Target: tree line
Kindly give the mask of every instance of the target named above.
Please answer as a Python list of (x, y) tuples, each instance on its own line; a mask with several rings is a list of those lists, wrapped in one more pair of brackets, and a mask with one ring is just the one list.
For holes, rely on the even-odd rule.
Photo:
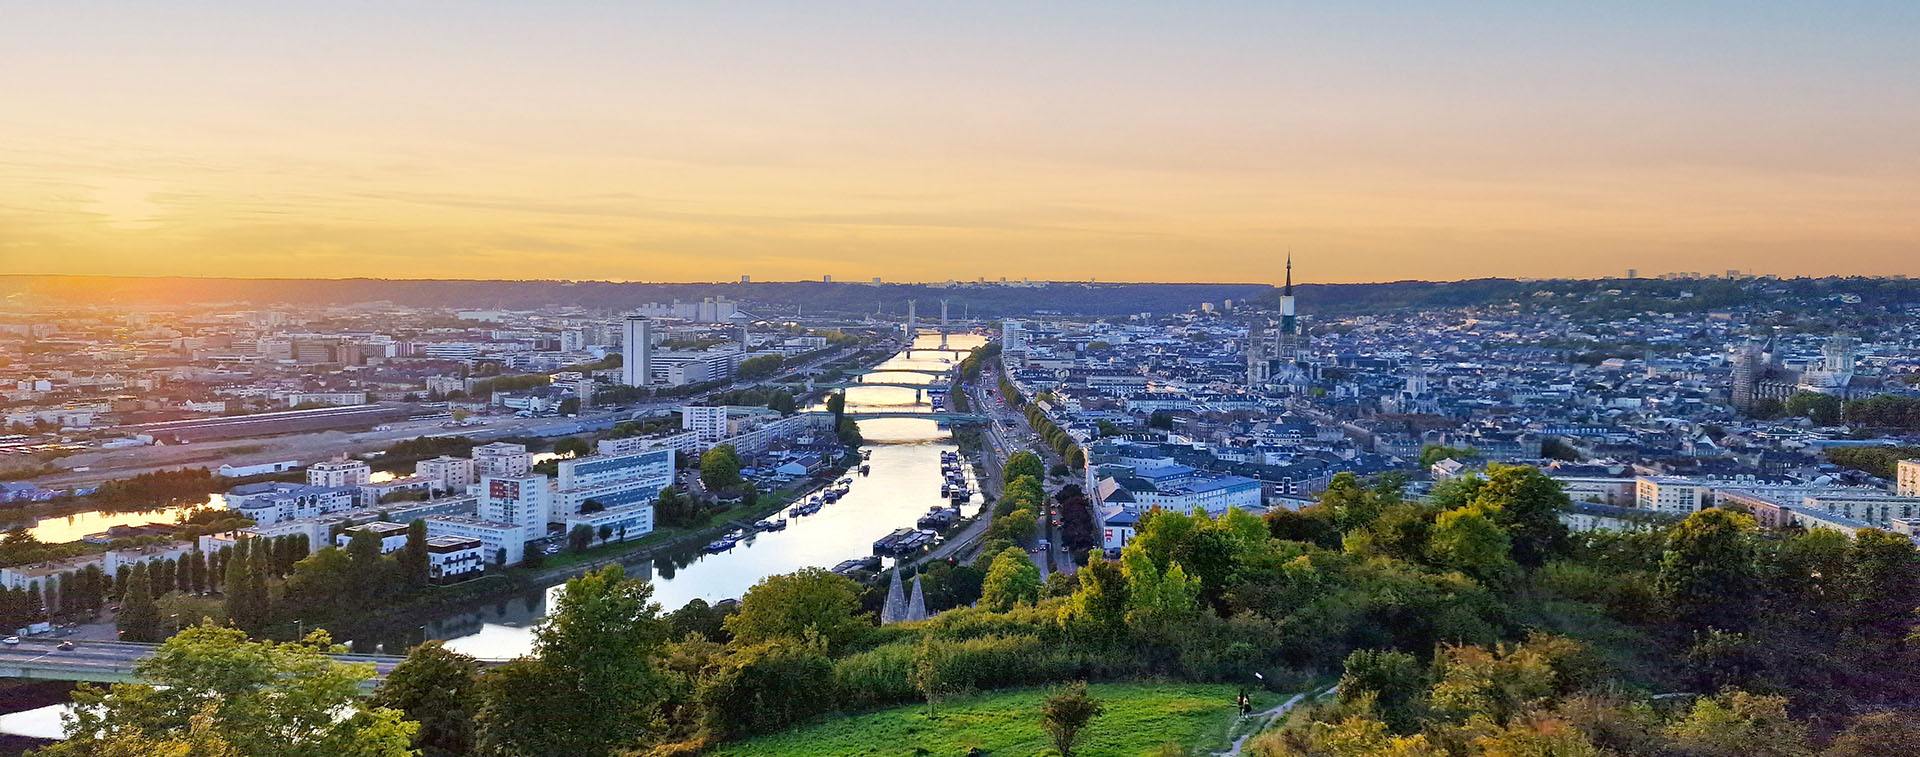
[[(1559, 517), (1571, 505), (1555, 481), (1533, 468), (1493, 465), (1483, 475), (1446, 482), (1425, 499), (1408, 499), (1398, 477), (1337, 476), (1315, 506), (1264, 515), (1148, 512), (1117, 561), (1095, 554), (1074, 576), (1044, 581), (1019, 549), (984, 550), (980, 594), (923, 622), (878, 626), (861, 585), (819, 568), (766, 578), (726, 609), (692, 605), (667, 614), (652, 600), (652, 586), (613, 566), (567, 582), (529, 657), (490, 667), (430, 643), (414, 650), (369, 699), (332, 704), (349, 718), (326, 718), (313, 744), (361, 723), (369, 743), (402, 743), (427, 755), (683, 755), (838, 714), (911, 703), (935, 705), (961, 692), (1088, 680), (1265, 681), (1289, 692), (1317, 675), (1342, 676), (1339, 696), (1250, 741), (1249, 753), (1290, 757), (1588, 755), (1695, 757), (1898, 754), (1920, 734), (1908, 712), (1920, 681), (1913, 615), (1920, 602), (1913, 542), (1884, 532), (1764, 532), (1744, 513), (1710, 508), (1674, 525), (1639, 531), (1571, 533)], [(137, 737), (157, 744), (261, 729), (275, 740), (291, 731), (264, 728), (256, 713), (197, 698), (167, 722), (132, 716), (154, 693), (131, 691), (89, 704), (128, 718), (88, 720), (76, 741)], [(944, 602), (964, 591), (978, 564), (933, 566)], [(262, 689), (291, 683), (257, 678), (229, 697), (243, 703)], [(308, 754), (235, 742), (239, 754)], [(1034, 474), (1025, 459), (1017, 462), (1016, 481)]]

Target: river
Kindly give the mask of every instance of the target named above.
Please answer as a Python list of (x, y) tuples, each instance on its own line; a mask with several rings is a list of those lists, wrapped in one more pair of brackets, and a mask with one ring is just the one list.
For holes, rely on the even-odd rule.
[[(731, 551), (711, 555), (695, 551), (635, 562), (629, 572), (652, 580), (655, 600), (669, 612), (696, 598), (708, 601), (739, 597), (761, 578), (807, 567), (829, 567), (844, 560), (871, 555), (871, 542), (897, 528), (910, 526), (930, 508), (949, 502), (940, 496), (940, 452), (955, 450), (950, 433), (931, 420), (883, 418), (858, 421), (870, 455), (871, 475), (854, 475), (847, 495), (812, 516), (790, 518), (787, 530), (757, 534)], [(506, 659), (530, 652), (533, 633), (559, 583), (531, 592), (529, 597), (508, 599), (433, 617), (395, 646), (427, 639), (443, 639), (449, 648), (481, 658)], [(69, 541), (113, 525), (172, 521), (175, 513), (197, 505), (142, 513), (84, 513), (40, 520), (31, 530), (45, 541)], [(944, 368), (987, 340), (977, 335), (955, 334), (948, 339), (949, 351), (940, 351), (938, 334), (922, 334), (913, 348), (882, 363), (878, 368)], [(848, 410), (928, 411), (932, 409), (915, 390), (896, 386), (848, 389)], [(0, 733), (59, 739), (61, 714), (67, 705), (51, 705), (0, 715)], [(933, 379), (927, 373), (875, 372), (863, 379), (889, 383), (927, 383)], [(974, 515), (982, 501), (977, 493), (963, 508), (963, 514)], [(220, 505), (215, 494), (207, 504)]]
[[(790, 518), (786, 531), (759, 533), (730, 551), (707, 555), (696, 549), (629, 564), (628, 572), (652, 580), (655, 600), (668, 612), (696, 598), (710, 602), (739, 597), (761, 578), (809, 567), (830, 567), (842, 561), (871, 555), (871, 542), (897, 528), (910, 527), (931, 508), (948, 502), (940, 496), (940, 452), (956, 450), (949, 433), (930, 419), (882, 418), (858, 421), (870, 455), (871, 475), (850, 474), (853, 480), (846, 496), (811, 516)], [(432, 618), (418, 629), (417, 639), (443, 639), (450, 649), (482, 658), (503, 659), (527, 653), (531, 648), (533, 631), (559, 584), (522, 596)], [(924, 373), (884, 372), (886, 368), (945, 368), (986, 340), (978, 335), (958, 334), (949, 336), (949, 351), (939, 351), (939, 335), (926, 333), (917, 339), (913, 350), (890, 357), (862, 380), (889, 383), (928, 383), (934, 378)], [(932, 409), (918, 390), (898, 386), (847, 389), (849, 412), (863, 409), (928, 412)], [(971, 516), (981, 503), (978, 493), (962, 510)]]

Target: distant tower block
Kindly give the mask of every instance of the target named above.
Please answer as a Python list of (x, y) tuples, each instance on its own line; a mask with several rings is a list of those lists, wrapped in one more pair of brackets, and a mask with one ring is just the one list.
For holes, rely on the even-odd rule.
[(623, 323), (623, 347), (622, 384), (629, 386), (649, 386), (652, 382), (651, 370), (652, 366), (652, 320), (643, 316), (628, 316)]
[(911, 349), (913, 341), (917, 332), (917, 301), (910, 300), (908, 308), (907, 320), (904, 332), (909, 350)]
[(949, 317), (948, 316), (948, 301), (942, 298), (941, 305), (940, 348), (944, 350), (948, 347)]

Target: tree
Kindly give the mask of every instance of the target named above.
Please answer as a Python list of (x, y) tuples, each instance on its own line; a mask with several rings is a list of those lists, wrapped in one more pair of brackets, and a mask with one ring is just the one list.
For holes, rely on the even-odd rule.
[(154, 600), (147, 563), (136, 563), (131, 568), (127, 591), (121, 610), (116, 619), (120, 635), (124, 641), (150, 643), (160, 641), (162, 636), (160, 612)]
[(431, 559), (427, 545), (427, 531), (425, 519), (415, 519), (408, 524), (407, 539), (406, 544), (396, 555), (399, 570), (404, 580), (415, 586), (425, 586), (430, 580)]
[(557, 409), (560, 414), (565, 415), (575, 415), (579, 413), (581, 408), (581, 401), (579, 397), (575, 396), (562, 398)]
[(1129, 625), (1136, 627), (1163, 627), (1191, 618), (1196, 612), (1201, 589), (1199, 580), (1188, 575), (1179, 563), (1174, 562), (1164, 571), (1160, 570), (1144, 546), (1135, 541), (1123, 550), (1121, 558), (1122, 571), (1127, 580), (1129, 604), (1127, 617)]
[(1883, 712), (1866, 715), (1857, 719), (1833, 741), (1821, 757), (1907, 757), (1920, 753), (1920, 726), (1909, 716), (1899, 713)]
[(569, 548), (577, 553), (586, 551), (592, 544), (594, 537), (594, 531), (591, 526), (584, 524), (577, 524), (568, 533)]
[(1806, 757), (1813, 752), (1807, 741), (1806, 727), (1788, 717), (1786, 697), (1757, 695), (1735, 689), (1713, 696), (1699, 699), (1688, 714), (1668, 727), (1668, 734), (1686, 754), (1707, 757)]
[(491, 670), (483, 679), (482, 705), (476, 717), (482, 753), (519, 757), (555, 754), (600, 757), (636, 741), (647, 732), (651, 712), (666, 692), (655, 662), (665, 645), (667, 624), (660, 616), (649, 582), (629, 578), (617, 563), (569, 580), (558, 596), (548, 622), (536, 631), (534, 649), (537, 656)]
[(1510, 538), (1481, 505), (1474, 505), (1443, 512), (1437, 518), (1427, 545), (1427, 554), (1436, 564), (1459, 571), (1495, 588), (1503, 587), (1515, 567), (1510, 557)]
[(1127, 628), (1126, 617), (1129, 601), (1127, 582), (1120, 565), (1095, 554), (1084, 568), (1077, 572), (1078, 588), (1060, 614), (1062, 625), (1079, 638), (1100, 645), (1112, 643), (1124, 637)]
[(1791, 396), (1784, 402), (1783, 409), (1789, 415), (1809, 418), (1814, 423), (1820, 425), (1834, 425), (1842, 419), (1843, 401), (1836, 395), (1801, 391)]
[(738, 612), (726, 618), (725, 627), (738, 644), (751, 645), (783, 638), (799, 640), (815, 635), (831, 650), (838, 650), (865, 633), (870, 623), (860, 617), (859, 587), (849, 579), (821, 568), (815, 567), (765, 578), (749, 589), (740, 601)]
[(239, 547), (235, 548), (227, 561), (225, 581), (227, 619), (240, 629), (256, 633), (265, 627), (267, 608), (262, 595), (257, 595), (252, 591), (256, 583), (251, 564)]
[(368, 529), (355, 530), (349, 541), (346, 550), (352, 566), (351, 578), (354, 592), (364, 601), (383, 595), (389, 587), (387, 580), (387, 564), (382, 555), (382, 538)]
[(983, 582), (981, 606), (1002, 611), (1010, 609), (1019, 604), (1037, 602), (1042, 582), (1038, 568), (1024, 551), (1016, 547), (1010, 547), (995, 557)]
[(1523, 566), (1538, 567), (1551, 555), (1565, 554), (1571, 534), (1559, 515), (1572, 505), (1558, 482), (1535, 467), (1496, 465), (1488, 466), (1486, 482), (1475, 493), (1473, 503), (1480, 505), (1495, 522), (1507, 531), (1511, 539), (1513, 559)]
[(433, 641), (414, 648), (382, 681), (369, 702), (371, 706), (396, 710), (420, 725), (411, 744), (425, 757), (457, 757), (472, 753), (474, 742), (473, 708), (478, 701), (478, 677), (483, 667), (474, 658), (447, 650), (441, 642)]
[(1671, 530), (1656, 581), (1656, 591), (1675, 620), (1687, 631), (1714, 629), (1744, 633), (1751, 624), (1758, 584), (1750, 535), (1755, 526), (1752, 517), (1715, 507), (1697, 512)]
[(1002, 478), (1004, 483), (1010, 483), (1023, 476), (1031, 476), (1036, 482), (1044, 478), (1046, 474), (1044, 463), (1039, 456), (1030, 451), (1023, 450), (1010, 455), (1002, 468)]
[(592, 453), (592, 448), (588, 441), (580, 437), (570, 436), (561, 439), (556, 442), (553, 449), (555, 453), (569, 458), (585, 456)]
[(1049, 695), (1042, 705), (1041, 723), (1050, 740), (1061, 757), (1071, 757), (1073, 748), (1078, 741), (1083, 730), (1104, 711), (1103, 705), (1089, 695), (1084, 681), (1079, 681)]
[(1363, 649), (1352, 652), (1345, 660), (1344, 672), (1338, 684), (1339, 700), (1344, 704), (1353, 705), (1365, 697), (1372, 697), (1374, 709), (1394, 732), (1404, 734), (1417, 731), (1428, 683), (1425, 667), (1415, 656), (1400, 651)]
[(741, 462), (732, 445), (721, 444), (703, 454), (700, 461), (701, 481), (706, 488), (711, 491), (723, 490), (739, 485), (742, 481), (740, 474)]
[(819, 644), (787, 638), (737, 648), (699, 682), (698, 698), (709, 733), (728, 738), (787, 729), (835, 707), (834, 690), (827, 683), (833, 680), (834, 666)]
[(76, 757), (111, 753), (108, 748), (131, 739), (152, 744), (175, 740), (210, 745), (221, 743), (241, 757), (320, 757), (334, 755), (400, 757), (411, 753), (410, 741), (417, 727), (395, 710), (365, 703), (359, 685), (374, 674), (373, 665), (340, 663), (326, 656), (332, 642), (319, 630), (299, 642), (250, 641), (239, 629), (203, 625), (184, 629), (134, 666), (139, 683), (114, 685), (105, 690), (85, 684), (73, 697), (76, 706), (62, 717), (70, 735), (67, 741), (48, 747), (45, 754)]
[(927, 714), (929, 718), (935, 717), (937, 701), (951, 691), (952, 684), (947, 674), (948, 666), (952, 664), (954, 656), (950, 643), (935, 638), (933, 634), (923, 634), (914, 654), (909, 672), (909, 682), (922, 696), (927, 704)]
[[(344, 618), (361, 609), (367, 598), (355, 587), (356, 566), (345, 551), (335, 547), (327, 547), (300, 561), (285, 584), (284, 599), (295, 615), (307, 620), (329, 622), (337, 618)], [(236, 591), (229, 594), (229, 613), (238, 608), (246, 612), (254, 612), (246, 591)]]

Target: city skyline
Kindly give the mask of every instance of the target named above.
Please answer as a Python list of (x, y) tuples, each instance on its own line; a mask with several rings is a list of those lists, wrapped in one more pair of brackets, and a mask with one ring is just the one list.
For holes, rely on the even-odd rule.
[(1225, 3), (1198, 9), (1165, 5), (723, 7), (634, 9), (431, 5), (281, 10), (210, 4), (188, 9), (17, 7), (0, 73), (12, 84), (0, 137), (0, 272), (57, 274), (707, 281), (819, 279), (921, 281), (992, 279), (1277, 282), (1287, 247), (1315, 259), (1313, 282), (1620, 276), (1625, 270), (1883, 275), (1920, 273), (1920, 51), (1910, 44), (1920, 11), (1905, 3), (1865, 2), (1805, 8), (1738, 5), (1432, 9), (1410, 3), (1324, 8)]

